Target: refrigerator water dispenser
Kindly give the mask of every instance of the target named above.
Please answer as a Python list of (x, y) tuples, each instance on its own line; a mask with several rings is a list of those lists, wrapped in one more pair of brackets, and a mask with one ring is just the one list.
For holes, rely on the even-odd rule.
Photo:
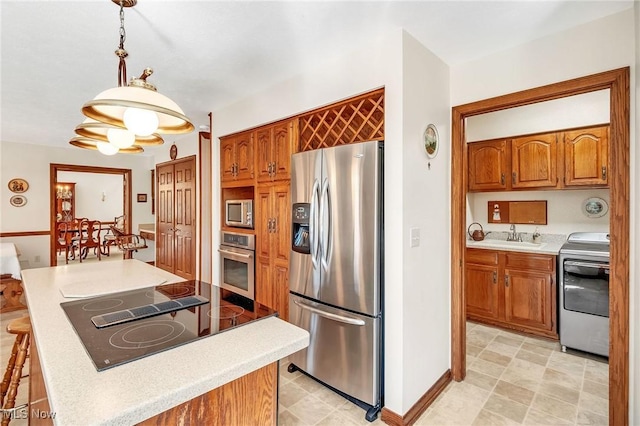
[(310, 254), (310, 239), (309, 234), (310, 230), (309, 226), (310, 214), (310, 203), (294, 203), (292, 210), (292, 250), (293, 250), (299, 253)]

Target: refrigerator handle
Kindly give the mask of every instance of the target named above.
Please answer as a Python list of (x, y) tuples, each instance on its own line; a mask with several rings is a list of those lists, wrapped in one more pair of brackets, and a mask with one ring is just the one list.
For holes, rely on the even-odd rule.
[(363, 326), (365, 325), (365, 321), (355, 318), (347, 317), (324, 311), (324, 310), (311, 306), (297, 300), (294, 300), (294, 303), (304, 310), (307, 310), (325, 318), (344, 323), (352, 325)]
[(314, 182), (311, 195), (309, 228), (310, 248), (310, 253), (314, 270), (319, 266), (317, 261), (319, 244), (318, 223), (317, 211), (318, 205), (318, 199), (319, 183), (317, 179)]
[[(322, 228), (320, 233), (322, 249), (321, 262), (324, 269), (327, 270), (328, 266), (328, 260), (330, 256), (332, 248), (332, 241), (331, 234), (332, 230), (331, 209), (331, 198), (329, 190), (329, 183), (328, 179), (325, 179), (322, 186), (321, 198), (320, 217)], [(327, 215), (327, 223), (323, 221), (325, 210)], [(324, 231), (326, 226), (326, 232)]]

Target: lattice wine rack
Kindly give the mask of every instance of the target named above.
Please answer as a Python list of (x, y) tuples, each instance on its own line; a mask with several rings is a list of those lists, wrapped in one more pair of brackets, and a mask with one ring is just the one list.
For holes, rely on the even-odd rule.
[(371, 140), (384, 140), (384, 88), (369, 93), (313, 111), (307, 114), (299, 116), (299, 151), (304, 151)]

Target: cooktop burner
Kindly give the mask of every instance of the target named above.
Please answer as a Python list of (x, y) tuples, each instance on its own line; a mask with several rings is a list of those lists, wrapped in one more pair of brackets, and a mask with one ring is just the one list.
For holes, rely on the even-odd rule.
[(194, 280), (178, 283), (152, 287), (61, 303), (62, 307), (96, 367), (100, 371), (234, 328), (276, 314), (273, 310), (257, 304), (250, 310), (240, 305), (236, 294), (203, 282)]

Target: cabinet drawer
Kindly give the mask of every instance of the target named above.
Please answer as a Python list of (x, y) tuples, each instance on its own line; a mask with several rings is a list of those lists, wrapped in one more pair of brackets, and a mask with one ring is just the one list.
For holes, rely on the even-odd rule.
[(471, 249), (466, 249), (466, 263), (475, 263), (489, 265), (498, 265), (498, 252), (493, 250), (477, 249), (469, 248)]
[(508, 252), (504, 252), (505, 256), (505, 268), (522, 269), (529, 269), (539, 271), (546, 271), (551, 272), (555, 270), (556, 257), (552, 255), (543, 255), (531, 254)]

